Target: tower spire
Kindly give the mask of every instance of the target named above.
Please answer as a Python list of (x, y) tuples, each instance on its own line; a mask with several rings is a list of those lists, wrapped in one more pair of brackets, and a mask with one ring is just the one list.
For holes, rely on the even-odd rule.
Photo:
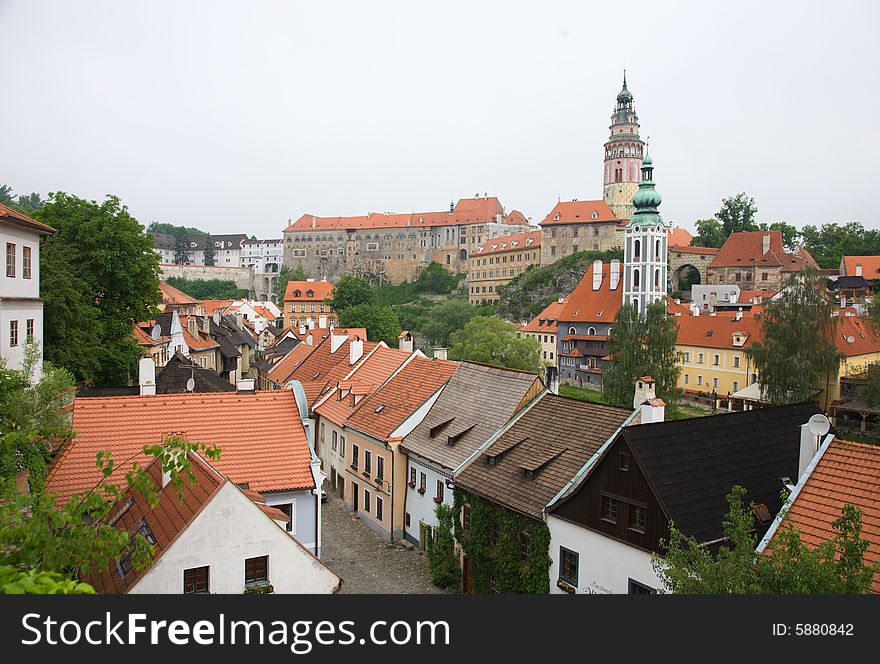
[(632, 205), (632, 199), (638, 188), (644, 143), (639, 137), (639, 124), (633, 101), (633, 94), (629, 91), (626, 76), (627, 71), (624, 67), (622, 88), (616, 97), (614, 110), (611, 117), (610, 136), (605, 145), (605, 158), (603, 198), (617, 218), (622, 221), (628, 221), (634, 212)]

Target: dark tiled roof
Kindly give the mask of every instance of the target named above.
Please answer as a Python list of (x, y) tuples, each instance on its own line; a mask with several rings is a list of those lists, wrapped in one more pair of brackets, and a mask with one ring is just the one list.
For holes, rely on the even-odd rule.
[(800, 446), (800, 426), (822, 410), (815, 404), (795, 404), (698, 418), (626, 427), (622, 433), (659, 501), (679, 530), (701, 542), (709, 542), (723, 536), (722, 522), (729, 508), (726, 498), (733, 485), (737, 484), (747, 489), (746, 502), (764, 503), (774, 516), (781, 507), (781, 477), (797, 478)]
[(871, 290), (871, 283), (863, 276), (844, 276), (846, 275), (838, 277), (838, 279), (830, 282), (828, 286), (829, 290), (837, 290), (842, 288), (847, 289), (864, 289)]
[[(462, 463), (496, 431), (502, 427), (515, 412), (518, 406), (538, 379), (536, 375), (524, 372), (465, 362), (460, 365), (425, 418), (403, 441), (402, 447), (452, 470)], [(448, 443), (448, 436), (459, 436), (451, 447)]]
[[(455, 474), (455, 485), (508, 508), (540, 520), (543, 509), (632, 414), (633, 410), (573, 399), (546, 393), (514, 419), (508, 428), (486, 447), (480, 450), (466, 466)], [(535, 477), (529, 480), (525, 475), (526, 468), (535, 470)], [(489, 465), (489, 456), (496, 456), (496, 465)]]
[(193, 392), (236, 392), (236, 387), (225, 380), (213, 371), (194, 364), (190, 359), (185, 357), (178, 351), (157, 374), (156, 378), (157, 394), (165, 394), (182, 393), (187, 392), (186, 385), (191, 376), (195, 383)]

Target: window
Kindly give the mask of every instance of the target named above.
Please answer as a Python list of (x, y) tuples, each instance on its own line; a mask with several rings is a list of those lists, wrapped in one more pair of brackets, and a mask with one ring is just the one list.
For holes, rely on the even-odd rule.
[(377, 470), (376, 473), (376, 480), (384, 480), (384, 469), (385, 461), (383, 456), (378, 456), (376, 459)]
[(530, 553), (530, 542), (531, 538), (528, 533), (521, 531), (519, 534), (519, 544), (520, 562), (527, 565), (529, 563)]
[(13, 319), (10, 323), (10, 346), (13, 347), (18, 346), (18, 321)]
[(704, 362), (704, 355), (703, 353), (699, 353), (697, 363), (699, 364), (703, 364)]
[(442, 479), (438, 479), (436, 483), (436, 498), (439, 499), (435, 502), (442, 502), (444, 497), (444, 483)]
[(323, 422), (321, 423), (320, 432), (320, 439), (323, 443), (325, 440), (325, 423)]
[(245, 560), (245, 585), (268, 581), (268, 556), (259, 556), (261, 557), (250, 558)]
[(376, 508), (375, 515), (378, 520), (383, 520), (383, 499), (377, 495), (376, 500)]
[(409, 512), (405, 512), (405, 526), (410, 528), (411, 524), (411, 516)]
[(23, 246), (23, 272), (22, 277), (25, 279), (31, 279), (32, 275), (32, 251), (31, 247), (27, 246)]
[(689, 382), (689, 376), (688, 374), (684, 374), (684, 384), (688, 384)]
[(34, 340), (34, 319), (26, 319), (26, 341), (30, 342)]
[(622, 451), (619, 455), (619, 470), (624, 471), (628, 471), (630, 466), (630, 454)]
[(720, 355), (716, 353), (713, 357), (713, 365), (715, 366), (719, 366), (720, 362)]
[(578, 583), (578, 572), (579, 554), (560, 546), (559, 578), (563, 581), (573, 586), (577, 587)]
[(719, 378), (715, 377), (713, 379), (713, 388), (716, 389), (718, 388), (718, 379)]
[(739, 387), (738, 388), (738, 383), (737, 381), (733, 381), (732, 385), (733, 389), (733, 393), (734, 392), (738, 391)]
[(739, 368), (740, 366), (740, 358), (738, 355), (733, 357), (733, 367), (735, 368)]
[(697, 376), (697, 383), (698, 385), (702, 385), (703, 381), (703, 377), (700, 375), (701, 376)]
[(644, 507), (633, 505), (629, 505), (630, 520), (629, 529), (639, 533), (645, 533), (646, 521), (646, 511)]
[[(331, 435), (331, 446), (333, 451), (337, 451), (338, 447), (338, 435), (336, 431), (333, 431)], [(322, 426), (323, 428), (323, 423)]]
[(410, 478), (409, 482), (411, 486), (411, 488), (414, 488), (416, 483), (416, 470), (413, 466), (410, 469)]
[(16, 245), (12, 243), (6, 243), (6, 276), (13, 278), (16, 276), (15, 262), (16, 254)]
[(340, 450), (339, 448), (340, 455), (344, 457), (345, 456), (346, 448), (346, 444), (345, 437), (340, 435), (339, 440)]
[(289, 520), (286, 526), (286, 530), (291, 533), (293, 529), (293, 522), (294, 512), (292, 503), (288, 503), (286, 504), (281, 504), (271, 506), (278, 509), (282, 512), (287, 516)]
[(471, 509), (470, 505), (466, 504), (462, 506), (462, 529), (464, 532), (468, 532), (470, 528), (471, 522)]
[(205, 593), (209, 593), (209, 566), (203, 567), (184, 569), (184, 594)]
[(356, 469), (357, 469), (359, 461), (359, 449), (358, 445), (352, 445), (352, 462), (351, 466)]
[(426, 475), (424, 472), (420, 473), (420, 486), (419, 484), (420, 493), (424, 494), (426, 490)]
[(656, 591), (652, 588), (639, 582), (629, 579), (629, 583), (628, 594), (654, 594)]
[(617, 500), (608, 496), (603, 495), (601, 498), (601, 519), (608, 522), (613, 523), (617, 522), (618, 509), (619, 505)]
[(372, 470), (372, 452), (369, 450), (365, 450), (364, 457), (364, 471), (367, 475), (371, 474)]

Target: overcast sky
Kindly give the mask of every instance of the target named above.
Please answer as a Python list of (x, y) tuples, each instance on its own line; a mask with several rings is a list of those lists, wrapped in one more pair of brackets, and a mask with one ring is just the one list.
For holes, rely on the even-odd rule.
[(624, 66), (645, 137), (649, 135), (664, 218), (686, 227), (718, 210), (721, 198), (744, 190), (757, 199), (760, 221), (785, 220), (798, 225), (857, 220), (878, 228), (876, 197), (880, 148), (877, 32), (880, 2), (797, 2), (522, 2), (259, 2), (0, 0), (0, 60), (5, 92), (0, 111), (0, 180), (21, 193), (64, 190), (89, 199), (118, 194), (142, 223), (158, 220), (205, 229), (278, 238), (287, 221), (306, 213), (328, 215), (444, 210), (451, 200), (486, 192), (538, 222), (560, 198), (601, 199), (604, 142)]

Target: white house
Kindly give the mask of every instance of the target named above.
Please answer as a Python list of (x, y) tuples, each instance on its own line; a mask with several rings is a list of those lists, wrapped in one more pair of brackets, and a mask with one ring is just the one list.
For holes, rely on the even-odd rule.
[(5, 266), (0, 294), (0, 355), (6, 362), (6, 367), (18, 369), (22, 367), (25, 346), (31, 338), (39, 345), (40, 357), (35, 368), (35, 378), (39, 378), (42, 364), (43, 314), (43, 302), (40, 298), (39, 250), (42, 237), (54, 233), (54, 229), (0, 203), (0, 240), (5, 256)]
[(125, 558), (112, 564), (109, 570), (91, 575), (88, 579), (102, 593), (172, 594), (207, 593), (232, 594), (271, 588), (273, 593), (328, 594), (338, 592), (342, 583), (341, 579), (295, 539), (286, 534), (284, 527), (289, 517), (277, 509), (266, 506), (259, 494), (244, 491), (196, 454), (190, 454), (195, 483), (184, 482), (179, 494), (161, 470), (157, 459), (147, 469), (159, 488), (159, 503), (152, 509), (138, 491), (130, 491), (111, 518), (117, 527), (141, 534), (154, 545), (154, 563), (144, 571), (135, 570)]

